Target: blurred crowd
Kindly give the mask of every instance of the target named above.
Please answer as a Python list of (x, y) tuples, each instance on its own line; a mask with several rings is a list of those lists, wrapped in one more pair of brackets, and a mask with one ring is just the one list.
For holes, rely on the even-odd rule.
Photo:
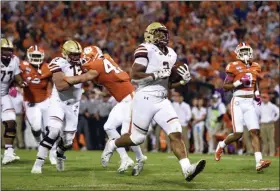
[[(36, 43), (44, 48), (47, 61), (56, 56), (60, 56), (60, 48), (63, 42), (68, 39), (74, 39), (78, 41), (84, 46), (93, 44), (99, 46), (103, 51), (108, 52), (125, 71), (130, 72), (133, 61), (133, 53), (139, 44), (143, 42), (143, 33), (150, 22), (155, 21), (163, 22), (169, 30), (170, 40), (169, 45), (177, 52), (179, 61), (187, 63), (191, 69), (192, 81), (187, 88), (180, 88), (176, 90), (189, 106), (198, 118), (205, 117), (194, 129), (196, 131), (189, 131), (185, 133), (190, 143), (190, 149), (196, 152), (205, 152), (205, 144), (214, 137), (218, 139), (216, 133), (226, 134), (230, 132), (231, 126), (231, 119), (228, 108), (232, 94), (223, 92), (222, 86), (225, 75), (225, 68), (228, 62), (235, 60), (234, 50), (238, 43), (244, 41), (251, 45), (254, 51), (254, 60), (260, 64), (262, 69), (260, 87), (261, 91), (273, 103), (279, 106), (279, 91), (280, 39), (279, 20), (280, 2), (274, 2), (174, 2), (95, 2), (91, 1), (71, 2), (67, 1), (57, 2), (48, 2), (44, 1), (30, 2), (12, 1), (8, 2), (1, 2), (1, 34), (15, 43), (16, 49), (15, 54), (24, 60), (26, 56), (26, 49)], [(101, 149), (105, 139), (98, 137), (106, 137), (101, 126), (115, 103), (104, 89), (87, 82), (84, 86), (85, 91), (81, 105), (81, 118), (80, 132), (93, 130), (85, 127), (94, 125), (100, 130), (84, 134), (92, 134), (95, 142), (90, 141), (86, 144), (87, 137), (77, 140), (79, 147), (87, 145), (88, 149)], [(206, 128), (210, 126), (209, 117), (209, 108), (214, 100), (214, 96), (218, 96), (219, 103), (224, 104), (223, 115), (216, 116), (218, 125), (220, 129), (214, 132)], [(165, 144), (164, 134), (159, 131), (155, 131), (156, 127), (151, 127), (151, 140), (149, 144), (151, 150), (159, 150), (160, 143)], [(202, 104), (206, 112), (193, 111), (193, 107)], [(193, 122), (185, 124), (189, 129), (193, 129)], [(173, 92), (170, 96), (171, 100), (177, 99)], [(197, 119), (190, 115), (189, 121)], [(214, 149), (210, 142), (210, 153)], [(195, 143), (194, 138), (199, 141)]]

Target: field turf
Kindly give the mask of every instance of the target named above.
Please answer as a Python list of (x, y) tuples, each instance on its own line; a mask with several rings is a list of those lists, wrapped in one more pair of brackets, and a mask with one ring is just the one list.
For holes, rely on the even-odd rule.
[[(215, 161), (213, 155), (200, 155), (190, 154), (191, 163), (203, 158), (207, 161), (206, 167), (203, 172), (196, 177), (192, 182), (186, 182), (182, 176), (180, 167), (178, 162), (172, 153), (146, 153), (148, 160), (142, 173), (137, 177), (131, 177), (131, 169), (127, 172), (123, 174), (116, 173), (119, 163), (119, 155), (115, 153), (108, 168), (104, 169), (100, 163), (101, 152), (97, 151), (79, 151), (81, 152), (71, 151), (67, 152), (67, 161), (64, 163), (66, 168), (64, 172), (56, 172), (55, 166), (51, 166), (47, 159), (43, 170), (43, 174), (39, 175), (29, 173), (36, 157), (36, 152), (27, 150), (17, 150), (17, 154), (21, 157), (21, 161), (6, 165), (1, 167), (1, 184), (2, 190), (129, 190), (184, 190), (188, 189), (195, 190), (202, 189), (211, 190), (224, 189), (228, 190), (233, 189), (250, 189), (254, 190), (259, 189), (267, 190), (268, 189), (279, 190), (279, 157), (269, 157), (272, 161), (272, 165), (262, 173), (257, 173), (255, 169), (255, 161), (253, 156), (224, 155), (219, 163)], [(133, 152), (128, 154), (134, 158)]]

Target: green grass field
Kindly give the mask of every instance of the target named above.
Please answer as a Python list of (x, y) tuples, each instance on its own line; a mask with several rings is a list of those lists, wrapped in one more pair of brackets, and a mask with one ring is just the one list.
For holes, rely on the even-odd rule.
[[(207, 189), (227, 189), (270, 189), (279, 190), (279, 157), (270, 158), (273, 165), (260, 174), (255, 171), (255, 162), (253, 156), (224, 155), (220, 162), (215, 162), (212, 155), (190, 155), (191, 163), (203, 158), (207, 160), (206, 166), (203, 172), (199, 175), (191, 182), (186, 182), (182, 176), (180, 167), (178, 162), (172, 153), (147, 153), (148, 159), (143, 172), (137, 177), (131, 177), (131, 170), (123, 174), (116, 173), (119, 163), (119, 158), (117, 152), (113, 156), (109, 167), (105, 169), (101, 166), (100, 161), (101, 152), (93, 151), (79, 151), (81, 152), (71, 151), (67, 152), (67, 160), (65, 164), (66, 170), (60, 173), (56, 172), (55, 166), (51, 166), (48, 160), (46, 161), (42, 175), (35, 175), (30, 173), (36, 155), (36, 151), (18, 150), (17, 154), (21, 157), (20, 161), (4, 166), (2, 166), (2, 180), (1, 182), (2, 190), (102, 190), (126, 190), (130, 189), (137, 190), (160, 190)], [(129, 153), (129, 155), (134, 157), (133, 153)]]

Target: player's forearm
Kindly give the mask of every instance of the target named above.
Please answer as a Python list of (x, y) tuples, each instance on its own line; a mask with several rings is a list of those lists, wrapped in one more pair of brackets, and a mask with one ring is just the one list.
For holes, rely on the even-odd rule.
[(88, 71), (88, 72), (78, 76), (64, 77), (64, 80), (70, 84), (74, 85), (75, 84), (83, 83), (85, 82), (94, 80), (98, 75), (98, 72), (94, 70), (92, 70)]
[(132, 83), (140, 84), (144, 84), (152, 81), (156, 79), (155, 78), (154, 74), (150, 73), (146, 74), (148, 73), (140, 72), (136, 72), (138, 73), (132, 73)]
[(20, 74), (19, 74), (15, 76), (15, 81), (18, 86), (22, 88), (27, 86), (27, 85), (26, 81), (25, 83), (22, 77), (21, 78)]
[(179, 82), (175, 82), (177, 83), (169, 83), (169, 89), (177, 88), (178, 87), (179, 87), (183, 85)]
[(226, 83), (228, 84), (224, 84), (223, 87), (224, 90), (227, 91), (233, 90), (235, 87), (232, 83)]
[(53, 78), (52, 79), (55, 85), (57, 90), (60, 91), (64, 91), (70, 88), (70, 84), (65, 81), (64, 79), (65, 75), (61, 72), (57, 72), (53, 74)]

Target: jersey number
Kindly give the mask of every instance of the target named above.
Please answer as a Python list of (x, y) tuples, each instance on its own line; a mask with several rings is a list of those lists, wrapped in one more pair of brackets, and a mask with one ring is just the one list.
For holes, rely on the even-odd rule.
[(108, 73), (112, 72), (110, 71), (115, 71), (116, 74), (117, 72), (117, 74), (121, 72), (123, 72), (119, 67), (115, 67), (111, 62), (106, 59), (105, 58), (103, 62), (104, 64), (105, 72)]
[[(1, 81), (2, 83), (6, 75), (6, 71), (1, 71), (2, 77), (1, 76)], [(13, 72), (14, 71), (8, 71), (7, 73), (10, 77), (9, 82), (12, 80)]]
[(80, 66), (77, 66), (74, 65), (70, 66), (70, 69), (74, 68), (73, 69), (73, 75), (76, 76), (82, 74), (82, 70), (81, 70)]
[(247, 76), (249, 76), (250, 82), (250, 84), (248, 85), (244, 85), (244, 87), (252, 87), (252, 82), (253, 78), (252, 73), (246, 73)]
[(163, 64), (164, 68), (162, 69), (170, 69), (169, 64), (169, 62), (164, 61)]

